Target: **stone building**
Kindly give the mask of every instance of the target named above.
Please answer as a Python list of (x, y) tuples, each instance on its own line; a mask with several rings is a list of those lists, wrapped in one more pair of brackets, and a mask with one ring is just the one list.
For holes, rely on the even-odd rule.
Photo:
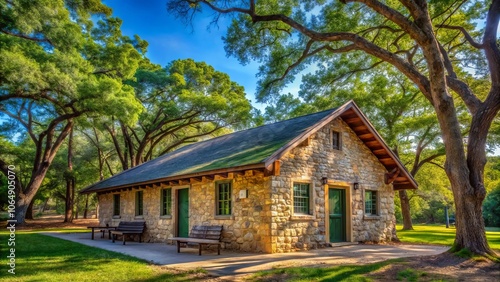
[(120, 220), (130, 221), (137, 220), (146, 221), (145, 242), (169, 242), (169, 238), (177, 236), (187, 236), (193, 225), (223, 225), (223, 248), (254, 252), (288, 252), (323, 247), (335, 242), (377, 242), (390, 241), (395, 235), (394, 190), (418, 188), (416, 182), (389, 148), (354, 102), (351, 101), (338, 108), (237, 132), (189, 145), (104, 180), (86, 188), (83, 193), (97, 193), (99, 201), (98, 219), (101, 224), (116, 226)]

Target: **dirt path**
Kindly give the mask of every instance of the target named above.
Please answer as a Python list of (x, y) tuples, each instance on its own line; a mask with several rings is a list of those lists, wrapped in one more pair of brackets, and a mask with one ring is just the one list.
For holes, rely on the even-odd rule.
[(65, 229), (82, 228), (86, 228), (87, 226), (98, 225), (98, 220), (94, 218), (92, 219), (74, 219), (72, 223), (64, 223), (64, 216), (60, 215), (46, 215), (42, 217), (32, 220), (26, 220), (26, 224), (21, 226), (16, 227), (17, 230), (23, 230), (46, 229), (51, 229), (58, 228)]
[(487, 281), (496, 282), (500, 281), (500, 263), (496, 263), (486, 259), (466, 259), (458, 257), (447, 252), (439, 255), (418, 257), (404, 260), (405, 262), (385, 267), (367, 276), (371, 278), (375, 281), (393, 281), (397, 279), (401, 281), (475, 281), (480, 282)]

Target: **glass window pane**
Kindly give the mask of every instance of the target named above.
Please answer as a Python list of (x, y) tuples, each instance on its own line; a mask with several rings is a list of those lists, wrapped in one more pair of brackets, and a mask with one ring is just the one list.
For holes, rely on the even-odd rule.
[(161, 202), (161, 215), (171, 215), (171, 210), (172, 204), (171, 193), (172, 189), (170, 188), (165, 188), (167, 189), (162, 189)]
[(218, 183), (217, 186), (217, 205), (216, 209), (217, 211), (217, 215), (230, 215), (231, 213), (231, 183)]
[(333, 149), (341, 150), (340, 149), (340, 133), (336, 131), (332, 131), (332, 145)]
[(136, 194), (136, 216), (140, 216), (143, 215), (143, 191), (137, 191)]
[(365, 214), (372, 215), (376, 215), (377, 213), (377, 192), (375, 191), (365, 191)]
[(116, 216), (120, 215), (120, 194), (114, 194), (113, 197), (113, 215)]
[(293, 188), (294, 204), (294, 213), (303, 214), (309, 214), (309, 184), (295, 183), (294, 184)]

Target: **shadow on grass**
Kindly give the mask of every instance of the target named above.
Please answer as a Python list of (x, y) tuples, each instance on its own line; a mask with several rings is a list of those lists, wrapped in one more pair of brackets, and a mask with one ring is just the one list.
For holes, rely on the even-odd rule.
[(150, 278), (146, 279), (130, 280), (136, 282), (162, 282), (166, 281), (185, 282), (210, 279), (214, 277), (208, 274), (206, 270), (200, 269), (195, 269), (191, 270), (182, 272), (174, 271), (174, 273), (166, 273), (160, 274)]
[(423, 281), (436, 281), (434, 282), (443, 281), (457, 281), (456, 277), (448, 275), (436, 273), (429, 273), (424, 271), (418, 270), (411, 268), (400, 268), (394, 269), (392, 265), (382, 271), (372, 274), (368, 275), (368, 278), (376, 279), (376, 281), (406, 281), (410, 282)]
[[(16, 281), (189, 281), (196, 280), (198, 276), (206, 276), (205, 272), (201, 270), (171, 272), (156, 266), (150, 265), (147, 261), (118, 253), (104, 250), (44, 235), (33, 233), (21, 233), (16, 233), (15, 242), (16, 263), (15, 274)], [(7, 234), (3, 233), (0, 236), (0, 242), (7, 242)], [(0, 281), (12, 281), (12, 277), (0, 277)], [(0, 263), (6, 264), (6, 258), (0, 258)], [(3, 254), (6, 249), (6, 244), (1, 244)]]
[(319, 267), (315, 268), (305, 267), (296, 267), (280, 268), (267, 271), (262, 271), (255, 274), (248, 281), (296, 281), (294, 282), (303, 281), (372, 281), (364, 275), (373, 272), (393, 263), (399, 262), (403, 261), (400, 259), (395, 259), (382, 262), (364, 265), (346, 265), (330, 267)]

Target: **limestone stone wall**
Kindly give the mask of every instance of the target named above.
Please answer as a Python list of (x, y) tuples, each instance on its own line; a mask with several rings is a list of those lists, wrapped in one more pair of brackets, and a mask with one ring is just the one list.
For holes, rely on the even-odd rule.
[[(217, 177), (211, 181), (205, 180), (186, 186), (173, 187), (172, 196), (172, 216), (160, 216), (160, 195), (161, 191), (160, 187), (142, 189), (144, 192), (143, 197), (144, 215), (140, 217), (135, 217), (135, 193), (137, 189), (121, 192), (121, 209), (119, 218), (113, 218), (112, 214), (113, 204), (113, 193), (99, 195), (99, 218), (100, 224), (108, 224), (116, 227), (120, 221), (145, 220), (147, 226), (144, 238), (144, 242), (169, 242), (168, 238), (175, 237), (175, 214), (176, 208), (175, 189), (189, 188), (189, 228), (195, 225), (223, 225), (223, 248), (245, 251), (258, 252), (270, 252), (271, 235), (270, 226), (271, 214), (270, 177), (264, 177), (263, 173), (249, 171), (244, 175), (230, 175), (228, 180)], [(216, 188), (215, 183), (219, 181), (232, 181), (232, 216), (217, 216), (215, 207), (216, 201)], [(240, 198), (240, 190), (247, 190), (247, 198)]]
[[(135, 196), (138, 189), (134, 189), (117, 193), (111, 193), (99, 195), (99, 209), (98, 216), (100, 225), (118, 226), (120, 221), (146, 221), (146, 229), (142, 238), (144, 242), (166, 242), (168, 237), (173, 237), (174, 230), (172, 216), (160, 216), (160, 198), (161, 188), (159, 187), (153, 188), (141, 189), (143, 192), (143, 216), (135, 216)], [(120, 216), (112, 217), (113, 209), (113, 194), (120, 194)], [(173, 206), (171, 210), (175, 210)]]
[[(329, 185), (333, 187), (339, 184), (345, 187), (351, 202), (347, 203), (348, 211), (348, 236), (347, 241), (372, 241), (377, 242), (390, 240), (393, 236), (395, 221), (392, 185), (384, 185), (384, 178), (385, 168), (344, 122), (337, 119), (311, 136), (308, 145), (298, 146), (281, 158), (281, 175), (272, 177), (272, 217), (271, 221), (272, 247), (272, 252), (287, 252), (321, 247), (329, 243), (326, 212), (328, 207), (325, 203), (325, 194), (328, 190), (322, 183), (322, 178), (327, 176)], [(311, 210), (309, 215), (293, 215), (293, 182), (310, 183)], [(364, 193), (366, 189), (377, 191), (378, 195), (378, 216), (365, 216), (364, 211)], [(341, 132), (342, 150), (333, 150), (331, 143), (331, 130)], [(360, 189), (355, 191), (351, 185), (356, 179), (360, 184)]]
[[(264, 176), (262, 172), (248, 171), (243, 175), (229, 173), (227, 178), (223, 179), (217, 176), (214, 180), (193, 181), (187, 185), (172, 188), (172, 216), (160, 216), (160, 187), (142, 189), (144, 193), (144, 216), (135, 217), (135, 189), (120, 192), (121, 198), (120, 218), (112, 218), (113, 193), (99, 194), (99, 218), (100, 224), (118, 225), (119, 221), (144, 220), (147, 226), (144, 238), (145, 242), (169, 242), (168, 238), (175, 237), (176, 189), (189, 188), (190, 209), (189, 228), (198, 224), (223, 225), (223, 247), (236, 250), (255, 252), (288, 252), (323, 247), (329, 243), (328, 216), (328, 205), (324, 203), (328, 187), (343, 186), (348, 196), (348, 222), (347, 241), (384, 241), (392, 239), (395, 222), (392, 185), (384, 185), (384, 174), (386, 170), (378, 160), (342, 120), (335, 120), (310, 137), (309, 141), (295, 148), (281, 158), (280, 176)], [(297, 215), (293, 213), (293, 182), (309, 183), (311, 188), (311, 196), (310, 215)], [(228, 180), (232, 182), (232, 216), (216, 216), (216, 182)], [(364, 214), (364, 190), (373, 190), (378, 192), (378, 216), (368, 216)], [(341, 132), (342, 150), (334, 150), (331, 144), (331, 130)], [(354, 191), (351, 184), (355, 181), (360, 182), (360, 190)], [(239, 198), (242, 190), (248, 190), (248, 198)], [(328, 185), (323, 185), (321, 180), (328, 177)]]
[[(270, 182), (269, 177), (264, 177), (262, 173), (255, 175), (251, 175), (247, 172), (244, 176), (235, 176), (232, 180), (232, 216), (215, 216), (215, 203), (216, 199), (214, 182), (205, 182), (192, 184), (190, 192), (194, 196), (190, 197), (190, 212), (193, 216), (190, 219), (190, 225), (208, 224), (211, 225), (223, 225), (223, 241), (226, 248), (237, 250), (253, 252), (270, 252), (270, 221), (271, 217)], [(248, 198), (240, 198), (239, 194), (241, 190), (248, 190)]]

